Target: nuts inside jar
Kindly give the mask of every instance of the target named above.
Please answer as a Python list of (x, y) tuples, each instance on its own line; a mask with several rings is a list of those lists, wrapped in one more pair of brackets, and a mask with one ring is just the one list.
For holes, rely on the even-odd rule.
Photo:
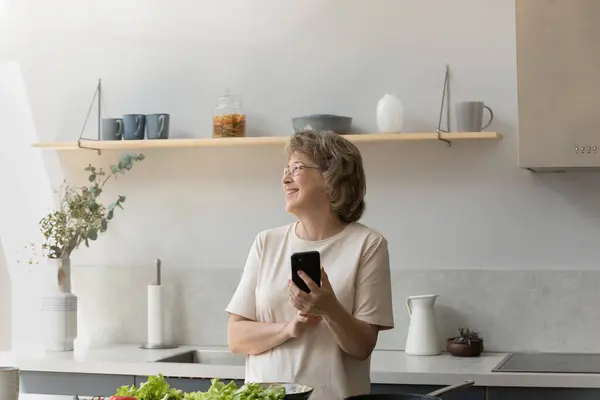
[(245, 130), (246, 120), (245, 115), (241, 114), (226, 114), (228, 115), (214, 116), (213, 119), (213, 137), (245, 137)]

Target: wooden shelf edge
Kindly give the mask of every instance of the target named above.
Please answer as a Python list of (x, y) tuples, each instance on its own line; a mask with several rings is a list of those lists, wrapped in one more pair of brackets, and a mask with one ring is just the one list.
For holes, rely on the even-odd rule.
[[(290, 136), (274, 136), (268, 137), (217, 138), (175, 138), (156, 140), (133, 140), (101, 141), (85, 139), (80, 140), (82, 147), (78, 147), (78, 142), (41, 142), (33, 143), (32, 147), (44, 149), (63, 150), (113, 150), (167, 148), (223, 147), (236, 146), (252, 146), (285, 145)], [(437, 133), (387, 133), (355, 134), (343, 135), (350, 141), (356, 143), (366, 143), (412, 141), (433, 141), (438, 140)], [(452, 141), (461, 140), (497, 140), (502, 138), (502, 134), (495, 132), (453, 132), (440, 134), (441, 138)]]

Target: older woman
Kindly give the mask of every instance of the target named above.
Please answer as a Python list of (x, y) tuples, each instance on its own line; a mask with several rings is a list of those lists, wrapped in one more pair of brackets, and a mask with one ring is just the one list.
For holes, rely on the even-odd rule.
[[(370, 393), (370, 356), (376, 344), (379, 331), (394, 328), (388, 246), (386, 239), (378, 232), (358, 222), (365, 208), (366, 181), (360, 151), (350, 142), (334, 132), (300, 132), (292, 136), (286, 149), (288, 160), (282, 179), (287, 211), (297, 217), (297, 222), (264, 231), (257, 235), (250, 250), (240, 282), (226, 310), (229, 314), (228, 341), (231, 351), (247, 354), (246, 382), (297, 382), (315, 387), (312, 400), (338, 400), (351, 395)], [(305, 274), (299, 274), (310, 289), (310, 293), (302, 291), (291, 280), (290, 257), (294, 252), (317, 250), (320, 254), (322, 266), (320, 287)]]

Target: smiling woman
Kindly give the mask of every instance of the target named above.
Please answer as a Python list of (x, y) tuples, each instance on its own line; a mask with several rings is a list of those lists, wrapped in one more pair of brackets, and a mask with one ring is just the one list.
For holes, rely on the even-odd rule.
[[(392, 299), (387, 241), (380, 233), (358, 222), (365, 209), (366, 180), (360, 152), (356, 146), (337, 133), (307, 131), (293, 134), (286, 149), (289, 164), (284, 167), (282, 181), (287, 211), (297, 217), (297, 222), (260, 232), (251, 247), (240, 282), (226, 310), (230, 315), (228, 327), (228, 340), (231, 351), (247, 354), (246, 382), (293, 382), (315, 387), (311, 400), (339, 399), (353, 395), (370, 393), (370, 356), (376, 344), (379, 331), (393, 328)], [(322, 265), (320, 286), (305, 275), (299, 275), (311, 290), (308, 294), (292, 282), (290, 259), (293, 253), (318, 250)]]

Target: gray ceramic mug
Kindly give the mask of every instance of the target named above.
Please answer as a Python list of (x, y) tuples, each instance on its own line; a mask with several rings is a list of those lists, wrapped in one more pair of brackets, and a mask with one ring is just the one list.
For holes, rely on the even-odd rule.
[(123, 133), (123, 119), (119, 118), (104, 118), (101, 122), (101, 140), (121, 140)]
[(146, 115), (146, 128), (147, 130), (146, 135), (148, 139), (167, 139), (169, 136), (169, 114), (163, 114), (159, 113), (155, 114)]
[[(479, 132), (485, 129), (492, 123), (494, 116), (492, 109), (480, 101), (467, 101), (456, 104), (456, 113), (458, 129), (459, 132)], [(483, 126), (483, 115), (484, 109), (488, 110), (490, 117), (488, 122)]]
[(139, 140), (144, 139), (145, 133), (145, 116), (141, 114), (129, 114), (123, 116), (123, 123), (124, 127), (123, 134), (123, 139), (128, 140)]

